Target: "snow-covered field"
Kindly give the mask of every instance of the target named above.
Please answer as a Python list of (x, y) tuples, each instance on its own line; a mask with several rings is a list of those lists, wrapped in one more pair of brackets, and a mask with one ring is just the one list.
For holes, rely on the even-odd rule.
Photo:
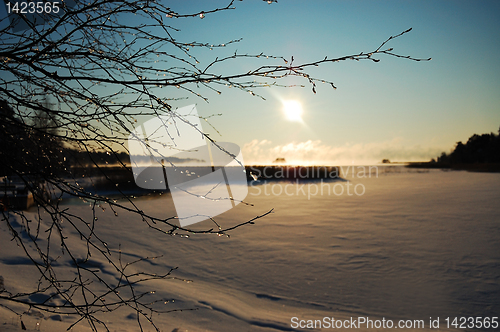
[[(225, 228), (274, 209), (272, 214), (231, 232), (231, 237), (212, 235), (192, 235), (186, 238), (168, 236), (150, 229), (137, 217), (120, 210), (117, 217), (109, 208), (97, 210), (96, 231), (116, 256), (120, 247), (123, 261), (130, 262), (140, 257), (163, 256), (133, 268), (161, 273), (178, 266), (172, 275), (178, 279), (160, 280), (149, 283), (151, 300), (162, 299), (161, 305), (165, 310), (194, 309), (152, 316), (162, 331), (293, 331), (292, 316), (302, 321), (327, 318), (344, 319), (367, 317), (373, 320), (392, 319), (396, 325), (399, 320), (423, 320), (429, 329), (429, 318), (439, 318), (443, 329), (446, 317), (500, 317), (500, 174), (459, 172), (421, 171), (399, 167), (379, 167), (379, 176), (363, 177), (351, 173), (344, 176), (349, 182), (291, 184), (278, 181), (251, 187), (246, 200), (255, 206), (240, 205), (215, 219)], [(5, 289), (12, 293), (36, 289), (36, 279), (30, 262), (12, 239), (3, 220), (0, 226), (0, 270)], [(31, 310), (21, 317), (28, 330), (63, 331), (75, 320), (70, 317)], [(137, 331), (137, 317), (125, 308), (100, 316), (112, 331)], [(170, 196), (163, 195), (155, 198), (138, 198), (134, 202), (146, 212), (164, 218), (176, 213)], [(0, 305), (0, 331), (21, 331), (20, 318)], [(109, 283), (120, 277), (102, 257), (93, 255), (91, 264)], [(77, 215), (92, 219), (90, 205), (73, 203), (66, 206)], [(71, 266), (69, 257), (60, 254), (56, 268), (62, 273)], [(75, 241), (74, 251), (83, 257), (87, 248)], [(198, 230), (213, 227), (210, 221), (192, 226)], [(74, 327), (73, 331), (88, 331), (88, 326), (83, 322)], [(144, 329), (151, 330), (147, 322), (141, 319)], [(35, 210), (28, 215), (35, 219)]]

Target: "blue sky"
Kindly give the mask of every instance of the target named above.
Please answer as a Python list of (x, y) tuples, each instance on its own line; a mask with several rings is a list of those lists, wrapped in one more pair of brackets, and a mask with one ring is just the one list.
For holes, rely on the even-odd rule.
[[(236, 89), (222, 88), (220, 95), (207, 89), (196, 90), (209, 99), (209, 103), (174, 88), (160, 90), (164, 98), (189, 97), (171, 103), (176, 108), (196, 103), (199, 113), (206, 116), (223, 113), (210, 119), (222, 137), (209, 127), (204, 128), (217, 140), (237, 143), (242, 147), (246, 163), (269, 163), (280, 156), (292, 163), (349, 164), (377, 163), (386, 158), (396, 161), (428, 160), (452, 149), (457, 141), (465, 141), (474, 133), (498, 132), (500, 124), (500, 64), (498, 57), (500, 50), (500, 1), (391, 1), (302, 1), (284, 0), (271, 4), (258, 0), (235, 1), (236, 9), (210, 14), (204, 18), (168, 19), (179, 31), (172, 34), (179, 40), (186, 42), (196, 41), (217, 44), (241, 38), (240, 42), (215, 50), (193, 50), (203, 68), (217, 57), (229, 56), (235, 52), (257, 54), (262, 52), (290, 59), (293, 55), (296, 64), (375, 50), (386, 39), (411, 27), (411, 32), (386, 44), (400, 54), (423, 58), (433, 57), (431, 62), (417, 62), (380, 55), (380, 62), (352, 61), (325, 64), (309, 70), (312, 76), (335, 82), (337, 90), (320, 84), (315, 95), (309, 86), (302, 88), (273, 88), (256, 90), (266, 101)], [(219, 73), (241, 73), (268, 63), (284, 63), (280, 60), (261, 59), (254, 61), (240, 59), (215, 67)], [(230, 1), (187, 1), (169, 2), (172, 9), (180, 13), (189, 13), (226, 6)], [(286, 120), (282, 103), (286, 100), (297, 100), (303, 107), (302, 123)], [(291, 77), (279, 82), (283, 84), (308, 84), (305, 80)], [(165, 62), (163, 66), (171, 66), (173, 62)]]
[[(174, 106), (181, 107), (194, 102), (201, 114), (223, 113), (221, 117), (213, 118), (212, 122), (222, 135), (218, 140), (235, 142), (244, 148), (244, 159), (255, 162), (270, 162), (277, 157), (286, 157), (289, 161), (323, 163), (351, 163), (376, 162), (384, 158), (395, 160), (428, 160), (443, 151), (449, 151), (457, 141), (464, 141), (474, 133), (497, 132), (500, 125), (500, 66), (497, 58), (500, 50), (500, 3), (495, 1), (282, 1), (269, 5), (261, 1), (235, 2), (236, 10), (207, 15), (204, 19), (176, 19), (173, 23), (182, 30), (176, 35), (180, 39), (220, 43), (239, 38), (243, 40), (224, 49), (200, 52), (199, 57), (202, 65), (214, 59), (235, 52), (264, 53), (283, 56), (288, 59), (293, 55), (297, 63), (374, 50), (387, 38), (411, 27), (413, 31), (387, 44), (400, 54), (423, 58), (432, 57), (431, 62), (418, 62), (382, 56), (380, 63), (351, 61), (325, 65), (310, 72), (315, 76), (333, 81), (339, 89), (319, 85), (317, 94), (313, 94), (310, 87), (289, 89), (275, 88), (257, 90), (266, 101), (234, 89), (222, 89), (222, 95), (202, 90), (210, 103), (194, 98), (175, 102)], [(302, 123), (286, 121), (282, 108), (282, 100), (299, 100), (304, 110)], [(181, 13), (197, 9), (208, 9), (222, 2), (186, 1), (172, 8)], [(219, 69), (225, 72), (239, 72), (256, 64), (241, 60)], [(289, 78), (284, 83), (297, 83), (297, 78)]]

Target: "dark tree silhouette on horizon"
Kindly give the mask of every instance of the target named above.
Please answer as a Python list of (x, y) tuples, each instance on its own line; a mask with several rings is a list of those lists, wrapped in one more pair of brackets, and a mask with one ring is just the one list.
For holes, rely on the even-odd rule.
[(494, 133), (480, 135), (476, 134), (472, 135), (464, 145), (461, 141), (456, 143), (454, 150), (451, 153), (447, 154), (443, 152), (437, 161), (440, 163), (453, 166), (453, 165), (464, 164), (477, 164), (500, 163), (500, 129), (498, 135)]

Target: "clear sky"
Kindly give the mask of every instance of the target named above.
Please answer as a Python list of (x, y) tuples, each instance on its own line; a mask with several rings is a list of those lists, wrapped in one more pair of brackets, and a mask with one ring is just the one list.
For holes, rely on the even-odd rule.
[[(271, 4), (258, 0), (235, 1), (236, 9), (207, 15), (203, 18), (169, 19), (179, 31), (172, 35), (183, 42), (196, 41), (217, 44), (241, 38), (240, 42), (215, 50), (193, 50), (203, 68), (217, 57), (229, 56), (235, 52), (257, 54), (262, 52), (290, 59), (293, 55), (296, 64), (374, 50), (386, 39), (411, 27), (411, 32), (386, 44), (399, 54), (422, 58), (433, 57), (431, 62), (418, 62), (381, 55), (379, 63), (369, 61), (329, 63), (309, 70), (312, 76), (334, 82), (338, 89), (319, 84), (315, 95), (309, 85), (305, 88), (270, 88), (256, 90), (266, 101), (236, 89), (222, 88), (220, 95), (207, 89), (196, 90), (209, 99), (209, 103), (174, 88), (162, 89), (163, 97), (190, 97), (172, 102), (173, 107), (181, 107), (196, 103), (199, 113), (206, 116), (223, 113), (210, 119), (222, 136), (208, 127), (204, 128), (217, 140), (237, 143), (242, 147), (245, 163), (270, 163), (279, 156), (292, 163), (351, 164), (375, 163), (387, 158), (393, 161), (429, 160), (444, 151), (449, 152), (458, 141), (465, 141), (474, 133), (498, 132), (500, 125), (500, 1), (372, 0), (304, 1), (284, 0)], [(189, 13), (226, 6), (230, 1), (186, 1), (169, 2), (172, 9), (180, 13)], [(214, 68), (221, 73), (242, 73), (269, 62), (284, 64), (281, 60), (261, 59), (257, 61), (237, 60)], [(296, 100), (303, 108), (302, 121), (289, 121), (283, 110), (283, 101)], [(305, 80), (287, 78), (282, 84), (308, 84)], [(126, 22), (133, 25), (141, 22)]]
[[(400, 54), (423, 58), (432, 57), (431, 62), (418, 62), (382, 56), (380, 63), (351, 61), (325, 65), (310, 72), (315, 76), (333, 81), (339, 89), (319, 85), (315, 95), (310, 88), (274, 88), (257, 90), (266, 100), (232, 89), (222, 89), (222, 95), (202, 90), (209, 99), (209, 104), (195, 98), (174, 102), (174, 106), (181, 107), (194, 102), (201, 114), (223, 113), (221, 117), (213, 118), (212, 123), (222, 135), (218, 140), (238, 143), (243, 149), (245, 161), (268, 163), (281, 156), (292, 162), (343, 164), (373, 162), (386, 158), (396, 161), (427, 160), (453, 148), (457, 141), (465, 141), (474, 133), (498, 132), (500, 124), (500, 19), (500, 1), (286, 1), (270, 4), (260, 1), (237, 2), (234, 10), (208, 15), (203, 19), (175, 20), (175, 26), (183, 30), (176, 36), (181, 39), (220, 43), (239, 38), (244, 40), (227, 48), (199, 53), (202, 64), (234, 52), (265, 53), (283, 56), (288, 59), (293, 55), (297, 63), (374, 50), (387, 38), (411, 27), (413, 31), (387, 44)], [(291, 99), (301, 103), (303, 110), (302, 122), (287, 121), (281, 101)], [(172, 8), (180, 13), (189, 12), (192, 8), (209, 9), (219, 2), (197, 1), (184, 1)], [(225, 72), (238, 72), (251, 67), (251, 63), (240, 61), (219, 69)], [(298, 83), (295, 78), (285, 82)]]

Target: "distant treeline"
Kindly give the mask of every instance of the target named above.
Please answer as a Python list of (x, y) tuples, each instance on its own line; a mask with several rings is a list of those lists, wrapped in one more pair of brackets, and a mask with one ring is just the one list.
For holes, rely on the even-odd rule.
[(130, 158), (128, 153), (124, 152), (116, 152), (112, 153), (107, 151), (83, 151), (70, 148), (63, 148), (62, 153), (68, 165), (72, 167), (92, 167), (98, 165), (117, 165), (124, 164), (128, 166), (130, 165)]
[(479, 135), (475, 134), (468, 139), (467, 143), (457, 142), (455, 149), (451, 153), (447, 154), (443, 152), (440, 157), (436, 158), (438, 163), (456, 164), (490, 163), (500, 163), (500, 129), (499, 131), (499, 135), (492, 133)]
[(0, 176), (25, 175), (43, 178), (58, 176), (62, 177), (73, 174), (76, 168), (80, 172), (84, 169), (92, 168), (97, 165), (109, 165), (130, 164), (130, 159), (128, 153), (97, 150), (91, 151), (82, 151), (69, 146), (56, 134), (59, 128), (58, 119), (42, 111), (36, 111), (32, 118), (24, 119), (19, 118), (13, 108), (4, 100), (0, 100)]
[(479, 135), (473, 134), (464, 145), (461, 141), (457, 142), (454, 150), (448, 154), (444, 152), (437, 159), (433, 159), (427, 163), (411, 163), (409, 167), (424, 167), (445, 168), (462, 169), (484, 171), (500, 171), (500, 129), (498, 134), (492, 133)]

